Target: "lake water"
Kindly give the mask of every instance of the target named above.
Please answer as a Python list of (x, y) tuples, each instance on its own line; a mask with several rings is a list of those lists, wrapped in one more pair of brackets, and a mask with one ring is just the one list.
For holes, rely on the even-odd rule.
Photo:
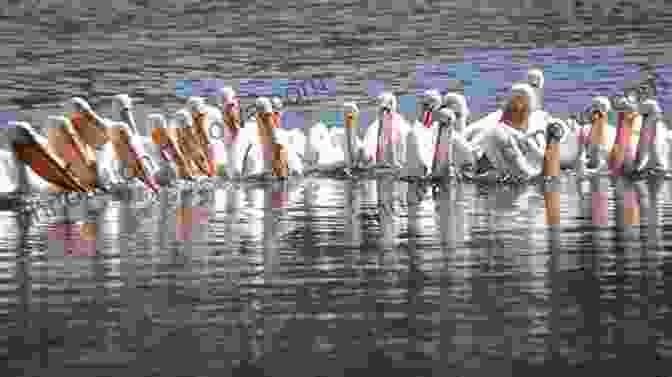
[[(670, 235), (665, 225), (671, 214), (672, 187), (668, 181), (630, 185), (603, 180), (580, 185), (567, 176), (557, 187), (483, 188), (468, 184), (451, 184), (433, 193), (397, 182), (306, 179), (281, 187), (222, 187), (213, 194), (166, 193), (158, 204), (106, 199), (82, 203), (30, 224), (10, 210), (0, 215), (0, 368), (2, 375), (171, 376), (348, 376), (400, 370), (399, 375), (518, 376), (528, 372), (603, 373), (621, 369), (625, 375), (669, 376), (672, 351), (668, 286), (671, 281)], [(672, 18), (663, 1), (616, 10), (617, 5), (585, 1), (554, 12), (550, 1), (469, 2), (439, 1), (351, 2), (340, 1), (242, 2), (108, 1), (95, 6), (84, 1), (6, 1), (1, 8), (0, 33), (3, 76), (2, 109), (39, 126), (46, 115), (60, 111), (54, 104), (76, 95), (89, 99), (103, 113), (109, 110), (99, 97), (124, 92), (140, 98), (138, 122), (142, 129), (147, 112), (171, 113), (184, 103), (175, 93), (176, 80), (221, 79), (237, 88), (239, 80), (329, 77), (336, 81), (336, 94), (290, 110), (306, 112), (307, 125), (319, 119), (321, 110), (338, 110), (344, 100), (359, 101), (368, 112), (367, 82), (374, 79), (401, 93), (413, 93), (416, 65), (461, 62), (465, 48), (511, 48), (515, 63), (526, 64), (529, 49), (547, 47), (616, 46), (626, 50), (625, 62), (663, 67), (670, 58), (666, 31)], [(560, 226), (547, 226), (544, 190), (560, 192)], [(472, 63), (496, 72), (503, 63), (483, 56)], [(64, 226), (63, 218), (86, 223), (85, 228)], [(575, 88), (602, 95), (599, 87)], [(608, 80), (617, 84), (624, 78), (614, 74)]]
[[(671, 238), (664, 225), (671, 217), (672, 183), (655, 181), (633, 185), (604, 178), (578, 184), (568, 175), (555, 185), (506, 188), (454, 183), (432, 189), (381, 179), (356, 182), (311, 177), (282, 186), (229, 185), (210, 192), (165, 192), (158, 203), (129, 200), (82, 201), (59, 215), (89, 224), (88, 241), (62, 241), (83, 239), (81, 227), (68, 232), (62, 220), (43, 218), (31, 224), (13, 212), (2, 212), (3, 237), (0, 241), (2, 334), (0, 353), (14, 370), (36, 373), (41, 368), (85, 375), (148, 375), (201, 376), (225, 373), (282, 376), (286, 375), (329, 376), (402, 370), (412, 376), (502, 374), (516, 376), (528, 372), (582, 367), (593, 371), (644, 364), (663, 374), (670, 357), (670, 308), (665, 291), (670, 289)], [(558, 191), (560, 226), (545, 224), (552, 204), (544, 200), (544, 192)]]

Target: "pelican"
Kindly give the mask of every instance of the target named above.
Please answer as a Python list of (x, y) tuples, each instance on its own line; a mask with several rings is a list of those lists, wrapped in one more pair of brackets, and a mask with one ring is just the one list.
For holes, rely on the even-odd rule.
[(227, 86), (220, 89), (217, 94), (219, 98), (220, 112), (222, 119), (220, 123), (221, 127), (215, 127), (216, 122), (212, 122), (211, 129), (217, 135), (212, 135), (215, 140), (211, 142), (211, 159), (214, 159), (217, 166), (218, 175), (224, 175), (230, 179), (238, 179), (242, 177), (244, 172), (244, 163), (246, 154), (254, 139), (252, 131), (256, 132), (256, 127), (244, 128), (244, 121), (242, 117), (239, 98), (233, 88)]
[[(38, 134), (28, 122), (10, 122), (7, 132), (10, 151), (0, 151), (0, 157), (2, 161), (2, 179), (3, 194), (26, 194), (32, 192), (56, 192), (71, 191), (86, 192), (92, 190), (91, 186), (84, 183), (69, 168), (69, 162), (57, 155), (44, 136)], [(60, 117), (61, 126), (64, 126), (68, 119)]]
[[(518, 176), (527, 179), (540, 175), (543, 170), (549, 125), (552, 125), (552, 133), (556, 139), (553, 143), (562, 143), (567, 136), (567, 126), (563, 121), (549, 117), (545, 112), (537, 110), (536, 95), (533, 88), (528, 83), (517, 83), (512, 86), (510, 99), (508, 104), (498, 121), (469, 140), (463, 134), (455, 133), (461, 137), (454, 137), (455, 149), (460, 151), (461, 156), (471, 157), (470, 164), (478, 164), (478, 173), (471, 178), (489, 180), (493, 179), (498, 180), (506, 176)], [(442, 122), (450, 122), (455, 116), (455, 112), (448, 108), (444, 107), (435, 112)]]
[(307, 167), (307, 172), (313, 171), (330, 172), (346, 167), (346, 158), (345, 149), (338, 143), (338, 137), (334, 137), (336, 133), (331, 131), (324, 123), (318, 122), (307, 131), (304, 159), (304, 163)]
[(638, 105), (638, 110), (643, 118), (641, 135), (639, 139), (636, 161), (635, 162), (635, 171), (639, 173), (648, 174), (659, 175), (667, 173), (669, 169), (669, 164), (668, 155), (670, 150), (669, 143), (667, 139), (667, 128), (662, 117), (662, 109), (656, 100), (652, 99), (647, 99)]
[(152, 139), (159, 151), (157, 180), (160, 184), (165, 186), (179, 178), (184, 178), (188, 176), (186, 168), (186, 159), (175, 138), (175, 133), (170, 131), (165, 117), (161, 114), (156, 113), (152, 113), (147, 116), (147, 124), (151, 131)]
[(639, 104), (637, 99), (634, 94), (626, 94), (615, 99), (613, 104), (618, 113), (618, 121), (614, 145), (611, 151), (609, 161), (611, 174), (618, 176), (626, 175), (631, 176), (635, 171), (636, 147), (639, 143), (639, 138), (642, 126), (642, 116), (638, 111)]
[(462, 94), (450, 92), (443, 97), (438, 119), (440, 126), (435, 128), (437, 131), (433, 136), (436, 141), (432, 149), (434, 152), (432, 158), (432, 163), (430, 172), (432, 176), (437, 177), (446, 175), (450, 176), (454, 175), (454, 169), (459, 166), (468, 165), (472, 159), (472, 155), (471, 151), (459, 147), (466, 144), (466, 139), (462, 136), (466, 129), (466, 123), (470, 113), (467, 104), (466, 99)]
[(296, 148), (301, 149), (300, 143), (307, 143), (305, 146), (306, 152), (303, 159), (308, 171), (334, 172), (343, 169), (347, 175), (350, 175), (353, 169), (363, 169), (364, 149), (362, 141), (357, 135), (356, 127), (359, 123), (359, 108), (355, 102), (346, 102), (343, 104), (344, 128), (329, 128), (320, 122), (308, 130), (308, 136), (303, 139), (297, 139)]
[[(119, 119), (105, 120), (108, 125), (108, 134), (111, 140), (114, 153), (114, 160), (117, 167), (117, 173), (122, 167), (122, 176), (126, 178), (136, 178), (143, 182), (146, 187), (158, 193), (159, 186), (154, 175), (158, 170), (152, 151), (156, 155), (156, 148), (153, 144), (151, 137), (143, 137), (138, 134), (134, 115), (133, 114), (133, 106), (131, 98), (126, 94), (117, 94), (112, 99), (113, 107), (116, 111), (112, 113)], [(123, 170), (126, 170), (126, 174), (123, 174)]]
[(283, 145), (288, 154), (288, 162), (289, 174), (301, 175), (303, 172), (303, 155), (305, 152), (305, 146), (306, 138), (302, 131), (297, 128), (289, 130), (281, 127), (281, 122), (284, 106), (281, 99), (278, 97), (273, 97), (271, 100), (273, 111), (274, 131), (278, 139), (279, 144)]
[(377, 118), (368, 128), (363, 140), (366, 150), (366, 163), (370, 166), (376, 168), (381, 168), (390, 167), (397, 170), (402, 169), (405, 163), (406, 157), (406, 139), (410, 130), (410, 126), (398, 112), (398, 103), (396, 98), (392, 93), (384, 92), (378, 98), (378, 111)]
[(406, 163), (401, 175), (403, 178), (412, 179), (424, 177), (429, 173), (432, 164), (433, 156), (433, 142), (436, 138), (436, 122), (432, 118), (432, 114), (442, 105), (442, 99), (440, 94), (436, 89), (431, 89), (424, 92), (420, 99), (420, 119), (415, 121), (410, 128), (406, 138)]
[(598, 96), (593, 98), (591, 106), (589, 110), (591, 124), (582, 126), (579, 130), (580, 143), (581, 147), (579, 166), (577, 166), (577, 172), (582, 176), (586, 173), (592, 174), (603, 173), (608, 165), (609, 152), (612, 148), (616, 135), (615, 129), (608, 124), (608, 114), (611, 109), (611, 105), (608, 97)]
[(180, 149), (185, 157), (185, 168), (187, 176), (193, 178), (208, 176), (210, 169), (209, 160), (207, 154), (207, 150), (204, 151), (194, 137), (192, 113), (185, 109), (180, 109), (175, 114), (173, 120), (175, 124), (175, 138)]
[(275, 177), (284, 178), (289, 175), (289, 169), (288, 162), (289, 154), (286, 145), (281, 144), (276, 131), (275, 121), (273, 115), (273, 106), (270, 100), (266, 97), (258, 97), (255, 103), (256, 115), (256, 122), (250, 127), (245, 127), (248, 131), (247, 136), (251, 141), (249, 150), (246, 154), (247, 162), (253, 162), (253, 170), (248, 172), (250, 178), (267, 178), (271, 176)]
[(211, 144), (210, 131), (215, 125), (223, 124), (224, 119), (221, 111), (216, 107), (206, 104), (202, 97), (189, 97), (187, 101), (187, 107), (192, 117), (192, 130), (194, 139), (200, 151), (208, 156), (208, 167), (207, 176), (215, 176), (217, 171), (216, 161), (214, 157), (218, 144)]
[[(505, 110), (500, 108), (477, 121), (470, 124), (464, 135), (465, 138), (470, 141), (479, 134), (493, 125), (500, 119), (504, 111)], [(527, 71), (526, 82), (533, 88), (539, 109), (543, 108), (543, 90), (545, 82), (543, 72), (539, 69), (533, 68)]]
[(541, 69), (536, 68), (532, 68), (527, 71), (527, 83), (534, 88), (537, 93), (540, 108), (543, 107), (543, 101), (544, 103), (543, 94), (543, 90), (545, 82), (543, 72)]

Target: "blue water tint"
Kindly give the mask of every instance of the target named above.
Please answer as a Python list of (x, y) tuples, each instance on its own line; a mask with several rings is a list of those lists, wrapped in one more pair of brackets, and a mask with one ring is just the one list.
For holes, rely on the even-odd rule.
[(176, 83), (176, 96), (179, 97), (188, 97), (192, 95), (192, 81), (190, 80), (177, 80)]
[(303, 112), (287, 111), (282, 113), (281, 120), (281, 127), (288, 129), (296, 128), (303, 129), (305, 126), (305, 117)]
[(225, 86), (224, 80), (218, 79), (208, 79), (206, 80), (200, 80), (200, 85), (199, 89), (198, 94), (193, 94), (198, 96), (207, 97), (217, 96), (219, 91)]
[(311, 88), (310, 80), (289, 80), (287, 83), (287, 96), (310, 97), (314, 94)]
[[(308, 92), (310, 96), (331, 96), (335, 95), (335, 80), (330, 80), (318, 78), (314, 78), (316, 79), (304, 80), (303, 83), (304, 87)], [(329, 81), (333, 82), (330, 84), (326, 83)]]
[(204, 80), (192, 80), (191, 83), (191, 96), (202, 96), (204, 83)]
[(373, 120), (373, 115), (371, 115), (367, 112), (360, 112), (358, 118), (357, 122), (357, 126), (363, 129), (366, 129)]
[(336, 90), (337, 86), (336, 85), (336, 81), (331, 79), (322, 79), (320, 80), (322, 83), (325, 94), (321, 94), (323, 93), (321, 92), (317, 95), (336, 96)]
[(460, 70), (463, 75), (460, 79), (464, 82), (464, 93), (467, 98), (471, 112), (479, 113), (494, 111), (497, 107), (497, 97), (508, 94), (512, 83), (522, 79), (519, 72), (522, 68), (512, 64), (512, 51), (507, 49), (467, 49), (464, 53), (464, 63)]
[(253, 97), (266, 96), (268, 97), (273, 96), (273, 80), (257, 80), (252, 79), (248, 80), (241, 80), (239, 87), (239, 97)]
[(401, 113), (415, 113), (417, 109), (417, 96), (413, 95), (404, 95), (399, 97), (399, 109)]
[(329, 128), (343, 128), (343, 115), (341, 111), (324, 111), (320, 112), (320, 116), (319, 118), (321, 122), (325, 124)]
[(368, 80), (367, 83), (367, 95), (370, 97), (376, 97), (383, 93), (385, 89), (385, 87), (384, 82), (375, 80)]
[(666, 109), (671, 107), (668, 104), (672, 106), (672, 65), (655, 65), (654, 68), (658, 76), (656, 83), (657, 94), (659, 103), (662, 109), (664, 113)]
[(283, 79), (274, 79), (276, 80), (272, 80), (272, 96), (276, 96), (284, 98), (288, 96), (289, 80)]
[(16, 121), (17, 121), (17, 116), (15, 112), (0, 112), (0, 128), (10, 128), (9, 122)]

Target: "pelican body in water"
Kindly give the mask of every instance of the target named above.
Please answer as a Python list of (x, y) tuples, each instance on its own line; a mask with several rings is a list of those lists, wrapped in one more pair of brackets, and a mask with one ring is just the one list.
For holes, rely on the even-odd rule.
[(151, 161), (130, 125), (135, 125), (130, 110), (130, 102), (128, 96), (120, 95), (112, 98), (117, 103), (123, 102), (121, 116), (127, 122), (115, 122), (98, 116), (86, 101), (77, 97), (70, 100), (70, 104), (75, 110), (67, 116), (51, 116), (47, 118), (48, 137), (41, 136), (27, 122), (15, 122), (11, 124), (8, 136), (11, 150), (5, 152), (3, 158), (5, 174), (3, 178), (8, 184), (8, 193), (24, 193), (38, 191), (65, 192), (69, 191), (92, 192), (98, 189), (109, 189), (110, 184), (119, 183), (119, 172), (114, 165), (114, 161), (124, 161), (129, 169), (127, 176), (141, 178), (150, 189), (159, 190), (152, 176)]
[(378, 107), (377, 118), (368, 128), (363, 141), (366, 150), (365, 163), (367, 168), (391, 168), (397, 171), (401, 171), (406, 162), (406, 140), (410, 131), (410, 126), (398, 112), (398, 103), (396, 98), (392, 93), (384, 92), (378, 98)]
[(334, 173), (342, 172), (349, 176), (355, 171), (364, 169), (365, 153), (362, 141), (357, 134), (360, 111), (358, 105), (353, 102), (344, 102), (343, 107), (344, 128), (328, 128), (323, 123), (319, 122), (308, 130), (308, 135), (302, 142), (306, 145), (294, 144), (298, 150), (306, 149), (303, 159), (307, 173), (313, 172)]
[(419, 104), (420, 106), (419, 117), (410, 128), (406, 138), (406, 162), (404, 171), (402, 173), (402, 178), (409, 180), (413, 180), (427, 176), (430, 172), (433, 159), (434, 144), (436, 140), (436, 131), (438, 128), (438, 124), (432, 117), (435, 111), (441, 107), (442, 103), (442, 98), (439, 92), (434, 89), (424, 91), (420, 98)]
[[(553, 156), (557, 159), (558, 148), (554, 146), (552, 154), (547, 155), (547, 142), (549, 138), (553, 140), (553, 144), (561, 143), (566, 136), (568, 127), (561, 120), (551, 118), (545, 113), (537, 110), (536, 95), (533, 88), (527, 83), (519, 83), (512, 86), (511, 95), (497, 122), (486, 128), (469, 140), (464, 136), (469, 128), (465, 128), (462, 132), (453, 131), (448, 144), (452, 146), (454, 153), (444, 152), (440, 160), (443, 165), (457, 156), (468, 165), (472, 165), (476, 171), (472, 174), (467, 171), (463, 171), (467, 177), (478, 181), (499, 182), (527, 180), (542, 175), (545, 170), (545, 166), (555, 164), (555, 160), (550, 164), (545, 160)], [(434, 111), (432, 118), (436, 119), (445, 126), (462, 127), (464, 123), (456, 122), (460, 111), (465, 112), (459, 95), (451, 94), (444, 106)], [(432, 173), (434, 177), (444, 175), (436, 170)], [(441, 165), (434, 162), (434, 167)], [(435, 161), (439, 155), (435, 154)]]
[[(281, 143), (277, 130), (279, 125), (277, 116), (274, 112), (273, 105), (269, 98), (265, 97), (258, 97), (255, 103), (256, 113), (255, 122), (245, 126), (246, 131), (249, 144), (244, 157), (246, 174), (246, 178), (259, 178), (263, 179), (272, 177), (279, 178), (287, 178), (290, 173), (289, 163), (290, 153), (287, 145)], [(292, 153), (292, 158), (297, 158), (294, 153)]]
[[(500, 108), (477, 121), (469, 125), (468, 129), (465, 130), (464, 137), (469, 141), (477, 137), (480, 133), (494, 125), (501, 117), (504, 111), (505, 110)], [(535, 102), (539, 109), (543, 108), (543, 90), (545, 82), (543, 72), (539, 69), (533, 68), (527, 71), (526, 82), (532, 87), (536, 100)]]
[(591, 175), (606, 172), (608, 165), (609, 154), (612, 148), (616, 135), (615, 128), (610, 126), (608, 122), (608, 114), (611, 110), (611, 105), (608, 97), (598, 96), (593, 98), (589, 113), (590, 124), (582, 126), (579, 130), (578, 135), (581, 148), (577, 169), (577, 174), (582, 175), (587, 174)]

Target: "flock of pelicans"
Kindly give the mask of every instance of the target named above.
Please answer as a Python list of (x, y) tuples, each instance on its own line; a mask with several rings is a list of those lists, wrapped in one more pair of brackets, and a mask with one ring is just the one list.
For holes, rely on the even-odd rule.
[[(574, 169), (579, 175), (612, 174), (636, 177), (668, 174), (668, 131), (662, 119), (661, 109), (656, 100), (628, 93), (616, 98), (598, 97), (593, 99), (589, 113), (590, 120), (582, 123), (574, 119), (557, 119), (543, 110), (544, 72), (532, 68), (524, 80), (512, 86), (507, 103), (500, 109), (467, 126), (469, 110), (465, 97), (457, 93), (442, 95), (437, 90), (427, 90), (421, 101), (421, 118), (410, 123), (399, 114), (396, 97), (390, 93), (379, 95), (377, 118), (360, 139), (356, 131), (359, 109), (356, 103), (344, 103), (344, 127), (329, 129), (322, 122), (306, 130), (279, 128), (283, 102), (276, 98), (259, 97), (255, 103), (255, 117), (243, 115), (235, 91), (227, 86), (218, 93), (220, 106), (208, 105), (202, 97), (190, 97), (185, 107), (177, 111), (170, 123), (160, 114), (150, 114), (147, 119), (151, 136), (141, 136), (136, 129), (131, 98), (123, 93), (114, 97), (114, 120), (99, 116), (83, 98), (75, 97), (68, 102), (71, 112), (66, 116), (48, 116), (47, 135), (41, 135), (26, 122), (12, 122), (8, 130), (10, 150), (0, 151), (2, 190), (4, 195), (40, 192), (94, 192), (141, 184), (156, 192), (163, 186), (218, 176), (234, 180), (279, 179), (318, 172), (351, 176), (373, 171), (410, 180), (435, 180), (453, 177), (497, 183), (526, 181), (540, 177), (557, 176), (562, 169)], [(609, 125), (607, 113), (618, 111), (618, 125)], [(212, 135), (218, 123), (224, 135)]]

